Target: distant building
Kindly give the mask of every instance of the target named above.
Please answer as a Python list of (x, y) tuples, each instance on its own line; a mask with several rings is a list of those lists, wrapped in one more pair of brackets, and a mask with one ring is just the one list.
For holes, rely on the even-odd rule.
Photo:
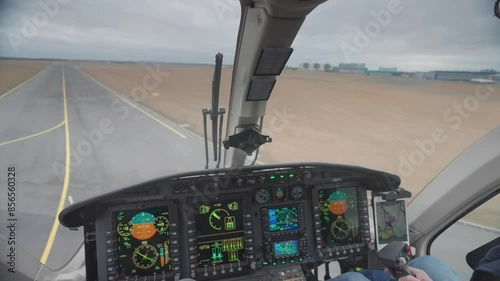
[(323, 65), (319, 63), (313, 63), (305, 62), (300, 64), (298, 69), (300, 70), (311, 71), (323, 71)]
[(424, 78), (427, 79), (434, 80), (457, 81), (469, 81), (472, 79), (490, 79), (494, 73), (490, 72), (482, 72), (462, 71), (433, 71), (424, 73)]
[(379, 67), (379, 71), (395, 72), (399, 71), (398, 70), (398, 68), (396, 67)]
[(365, 73), (367, 69), (364, 63), (340, 63), (338, 66), (338, 72), (341, 73), (364, 74), (366, 74)]
[(368, 75), (375, 75), (392, 76), (402, 76), (402, 72), (398, 71), (397, 72), (397, 67), (396, 70), (367, 70), (364, 72)]
[(409, 78), (416, 79), (424, 79), (424, 73), (422, 72), (415, 72), (413, 73), (409, 73)]

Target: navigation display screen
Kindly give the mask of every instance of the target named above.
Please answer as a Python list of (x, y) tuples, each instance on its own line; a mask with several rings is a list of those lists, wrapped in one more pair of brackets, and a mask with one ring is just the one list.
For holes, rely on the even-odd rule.
[(386, 244), (392, 241), (406, 242), (408, 239), (406, 215), (406, 205), (405, 200), (395, 200), (397, 201), (376, 202), (376, 212), (377, 232), (378, 244)]
[(318, 191), (318, 196), (321, 213), (321, 235), (324, 242), (330, 246), (336, 246), (357, 243), (361, 242), (361, 237), (359, 219), (359, 215), (357, 191), (356, 187), (348, 187), (344, 188), (323, 189)]
[(290, 241), (286, 241), (274, 242), (274, 249), (275, 257), (278, 258), (286, 256), (294, 256), (299, 254), (299, 241), (297, 240), (288, 240)]
[(197, 211), (196, 216), (197, 237), (198, 251), (198, 266), (201, 268), (214, 265), (232, 263), (246, 260), (246, 256), (244, 244), (242, 199), (235, 199), (233, 200), (225, 200), (200, 206)]
[(286, 206), (288, 207), (274, 208), (268, 208), (269, 227), (271, 232), (280, 231), (287, 231), (292, 230), (299, 229), (300, 225), (299, 221), (298, 206)]
[(126, 279), (132, 277), (140, 277), (172, 272), (169, 247), (170, 246), (169, 213), (167, 207), (161, 207), (138, 211), (137, 210), (129, 211), (114, 212), (114, 224), (117, 234), (116, 238), (118, 258), (118, 270), (120, 279)]

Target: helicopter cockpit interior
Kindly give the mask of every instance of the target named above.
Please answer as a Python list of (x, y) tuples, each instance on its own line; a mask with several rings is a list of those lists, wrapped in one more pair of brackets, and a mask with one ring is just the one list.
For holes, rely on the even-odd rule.
[[(409, 206), (412, 194), (402, 186), (400, 176), (380, 170), (349, 165), (319, 162), (264, 164), (256, 162), (260, 148), (273, 141), (273, 136), (264, 134), (263, 126), (267, 103), (294, 49), (292, 45), (307, 16), (327, 0), (240, 0), (241, 16), (234, 58), (228, 109), (220, 107), (219, 94), (224, 54), (216, 53), (211, 97), (207, 96), (208, 107), (201, 109), (200, 116), (204, 124), (205, 170), (183, 172), (165, 176), (116, 190), (67, 206), (58, 216), (59, 224), (70, 230), (83, 230), (82, 245), (71, 261), (58, 271), (51, 271), (36, 261), (18, 263), (19, 280), (136, 281), (226, 280), (237, 281), (318, 281), (361, 268), (390, 268), (385, 259), (396, 263), (403, 253), (412, 256), (429, 254), (434, 236), (457, 220), (476, 205), (498, 194), (500, 185), (498, 169), (500, 162), (500, 126), (472, 146), (445, 168)], [(393, 242), (403, 246), (382, 257), (376, 253), (382, 249), (393, 250)], [(329, 263), (338, 263), (338, 272), (330, 273)], [(6, 244), (1, 239), (0, 250)]]

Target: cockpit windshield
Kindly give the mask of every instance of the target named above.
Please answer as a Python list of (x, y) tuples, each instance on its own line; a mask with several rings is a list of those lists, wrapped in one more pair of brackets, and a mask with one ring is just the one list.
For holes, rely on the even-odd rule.
[[(0, 1), (0, 166), (0, 233), (7, 237), (12, 233), (7, 222), (15, 218), (17, 245), (52, 269), (59, 269), (68, 262), (82, 244), (82, 230), (74, 231), (60, 226), (56, 216), (63, 208), (88, 198), (173, 173), (204, 169), (205, 152), (202, 108), (210, 106), (215, 53), (224, 54), (220, 94), (220, 107), (229, 108), (232, 75), (241, 10), (239, 0), (190, 1), (132, 0), (80, 1), (58, 0), (23, 1)], [(262, 133), (273, 138), (247, 159), (250, 164), (258, 154), (256, 165), (308, 161), (330, 162), (368, 167), (399, 175), (403, 186), (415, 195), (460, 153), (500, 124), (500, 39), (498, 35), (499, 21), (492, 16), (492, 1), (409, 1), (405, 0), (335, 1), (324, 2), (307, 17), (292, 46), (294, 51), (277, 82), (267, 105)]]

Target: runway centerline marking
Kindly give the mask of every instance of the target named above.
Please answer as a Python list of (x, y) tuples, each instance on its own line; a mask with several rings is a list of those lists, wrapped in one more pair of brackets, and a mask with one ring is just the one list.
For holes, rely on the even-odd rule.
[(65, 138), (66, 142), (65, 148), (66, 152), (65, 163), (65, 172), (63, 186), (55, 218), (45, 247), (42, 255), (40, 259), (40, 262), (45, 265), (53, 245), (54, 241), (59, 225), (58, 215), (64, 207), (67, 196), (70, 174), (70, 138), (69, 133), (68, 112), (67, 99), (65, 78), (64, 71), (64, 67), (62, 67), (62, 74), (61, 72), (62, 80), (63, 101), (64, 109)]
[(65, 124), (65, 123), (64, 119), (62, 122), (57, 125), (43, 131), (36, 133), (23, 137), (8, 141), (0, 143), (0, 146), (6, 145), (32, 138), (48, 133), (60, 127)]
[(152, 119), (157, 122), (164, 127), (168, 129), (179, 136), (180, 137), (187, 140), (187, 136), (177, 130), (171, 126), (170, 126), (142, 109), (117, 93), (112, 90), (105, 85), (103, 84), (93, 77), (81, 70), (78, 70), (81, 72), (89, 78), (98, 84), (105, 89), (121, 99), (141, 112)]
[(44, 70), (48, 67), (45, 67), (30, 78), (26, 80), (12, 89), (5, 93), (1, 95), (0, 96), (0, 100), (5, 97), (12, 93), (32, 80), (37, 76)]

